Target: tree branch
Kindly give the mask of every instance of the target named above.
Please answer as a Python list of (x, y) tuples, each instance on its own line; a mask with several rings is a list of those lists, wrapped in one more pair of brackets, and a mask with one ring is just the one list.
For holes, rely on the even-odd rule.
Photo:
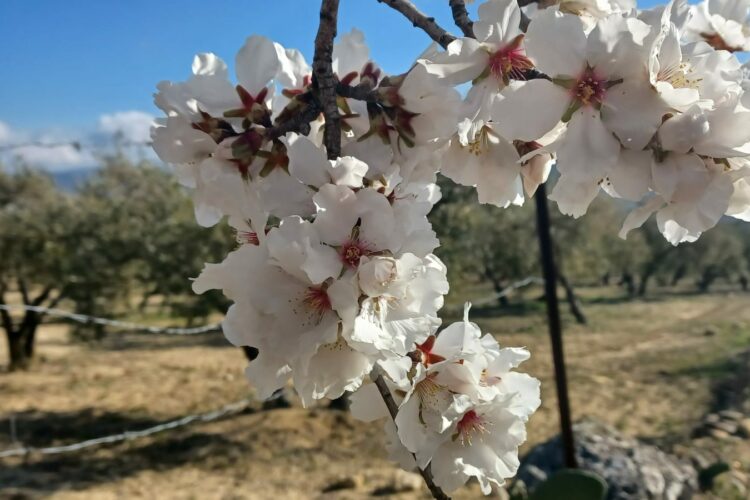
[(455, 24), (459, 27), (466, 37), (475, 38), (473, 30), (473, 23), (470, 18), (467, 9), (466, 9), (464, 0), (449, 0), (449, 6), (450, 6)]
[[(14, 332), (13, 321), (11, 316), (8, 310), (4, 309), (0, 309), (0, 320), (2, 323), (3, 327), (6, 331), (6, 333), (9, 337), (13, 336)], [(0, 303), (6, 304), (5, 298), (5, 294), (8, 288), (4, 285), (0, 285)]]
[(18, 287), (22, 297), (22, 300), (25, 305), (30, 305), (31, 301), (29, 297), (28, 290), (24, 279), (18, 276), (17, 281)]
[(274, 140), (279, 138), (290, 132), (296, 132), (307, 136), (311, 131), (310, 123), (320, 115), (321, 111), (320, 105), (316, 102), (310, 102), (302, 112), (294, 113), (291, 118), (267, 129), (265, 133), (266, 137), (270, 140)]
[(409, 0), (377, 0), (378, 2), (386, 4), (406, 17), (416, 27), (420, 28), (432, 39), (445, 48), (457, 38), (449, 33), (435, 22), (434, 17), (428, 17), (417, 9)]
[(341, 144), (341, 138), (340, 117), (338, 108), (336, 91), (337, 79), (332, 67), (333, 42), (337, 31), (337, 20), (339, 0), (322, 0), (321, 4), (319, 29), (315, 41), (315, 50), (313, 62), (313, 86), (325, 117), (324, 143), (327, 149), (329, 159), (336, 159), (340, 156)]
[(42, 292), (42, 293), (31, 301), (31, 305), (36, 306), (38, 306), (42, 304), (49, 296), (53, 289), (53, 287), (51, 286), (47, 286)]
[[(398, 407), (383, 376), (379, 372), (377, 367), (370, 376), (377, 387), (390, 415), (394, 422), (398, 413)], [(433, 497), (437, 500), (451, 500), (434, 482), (429, 466), (424, 469), (417, 468)]]
[(347, 85), (342, 83), (338, 83), (336, 89), (337, 95), (344, 97), (367, 102), (379, 102), (379, 97), (377, 91), (374, 90), (368, 81), (354, 86)]

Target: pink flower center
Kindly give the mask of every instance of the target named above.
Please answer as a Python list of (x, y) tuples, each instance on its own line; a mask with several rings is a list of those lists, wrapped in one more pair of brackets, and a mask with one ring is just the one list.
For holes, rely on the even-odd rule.
[(341, 247), (340, 254), (341, 259), (345, 264), (351, 268), (358, 268), (361, 257), (369, 255), (371, 252), (365, 244), (358, 240), (350, 240)]
[(332, 309), (331, 302), (326, 290), (319, 286), (308, 287), (305, 293), (303, 300), (304, 304), (315, 313), (320, 315)]
[(238, 243), (243, 244), (247, 244), (257, 246), (259, 245), (259, 241), (258, 234), (253, 231), (237, 231), (237, 239)]
[(571, 90), (574, 99), (585, 106), (589, 105), (593, 105), (597, 106), (601, 104), (606, 94), (608, 87), (608, 80), (597, 76), (592, 68), (587, 68), (574, 85)]
[(526, 57), (525, 52), (521, 44), (524, 35), (518, 35), (511, 43), (490, 55), (489, 66), (490, 73), (497, 79), (502, 81), (507, 85), (511, 79), (521, 80), (525, 78), (525, 71), (529, 70), (533, 68), (533, 63)]
[(464, 445), (471, 445), (472, 436), (478, 433), (482, 434), (487, 432), (487, 422), (483, 417), (477, 414), (473, 409), (465, 413), (457, 425), (457, 438), (459, 438)]

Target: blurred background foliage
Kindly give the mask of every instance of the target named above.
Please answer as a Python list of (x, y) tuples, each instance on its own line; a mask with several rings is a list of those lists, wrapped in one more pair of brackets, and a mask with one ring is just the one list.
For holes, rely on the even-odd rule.
[[(61, 303), (76, 312), (95, 316), (116, 317), (149, 310), (190, 325), (226, 308), (227, 303), (219, 293), (193, 295), (189, 278), (197, 276), (204, 262), (218, 262), (236, 243), (231, 230), (224, 224), (204, 229), (195, 223), (189, 193), (177, 184), (172, 173), (161, 166), (116, 155), (101, 158), (101, 167), (90, 171), (76, 186), (58, 185), (50, 175), (23, 165), (0, 169), (0, 302), (56, 307)], [(721, 281), (745, 289), (750, 255), (750, 227), (727, 220), (692, 244), (675, 247), (664, 241), (652, 221), (623, 240), (616, 236), (628, 207), (598, 199), (585, 217), (576, 220), (553, 211), (553, 231), (563, 291), (575, 319), (584, 324), (587, 318), (576, 297), (576, 287), (599, 285), (621, 285), (623, 296), (633, 298), (647, 294), (652, 286), (671, 287), (706, 292)], [(448, 179), (440, 178), (443, 197), (430, 216), (442, 245), (436, 252), (447, 264), (454, 302), (478, 287), (497, 294), (514, 282), (530, 276), (540, 277), (534, 205), (504, 209), (477, 204), (474, 190), (452, 184)], [(20, 365), (33, 355), (34, 335), (42, 316), (30, 311), (19, 320), (2, 313), (3, 326)], [(86, 338), (102, 336), (101, 327), (78, 326), (75, 333)], [(500, 297), (495, 306), (508, 307), (507, 297)]]
[[(135, 163), (120, 155), (102, 158), (102, 165), (72, 190), (59, 188), (48, 174), (20, 165), (0, 172), (0, 302), (55, 307), (62, 303), (74, 312), (96, 316), (115, 317), (126, 314), (137, 308), (142, 311), (149, 302), (156, 302), (161, 315), (182, 318), (188, 325), (227, 305), (219, 293), (193, 295), (189, 278), (197, 276), (204, 262), (218, 262), (234, 244), (234, 238), (228, 227), (201, 228), (194, 221), (192, 203), (187, 193), (175, 181), (172, 173), (159, 166), (143, 162)], [(30, 310), (18, 321), (3, 312), (2, 318), (16, 366), (23, 366), (33, 353), (35, 331), (42, 317)], [(81, 327), (75, 332), (82, 337), (101, 336), (101, 328)]]

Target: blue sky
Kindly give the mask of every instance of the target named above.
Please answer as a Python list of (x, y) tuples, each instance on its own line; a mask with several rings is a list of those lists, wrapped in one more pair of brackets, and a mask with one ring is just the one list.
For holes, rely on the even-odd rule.
[[(316, 0), (226, 0), (210, 2), (203, 0), (136, 0), (120, 1), (74, 0), (1, 0), (0, 5), (0, 64), (4, 69), (0, 84), (0, 141), (39, 139), (57, 140), (86, 137), (93, 133), (107, 133), (128, 120), (143, 121), (145, 114), (159, 115), (152, 103), (152, 94), (159, 80), (184, 80), (189, 74), (192, 57), (196, 52), (214, 52), (230, 63), (247, 36), (254, 33), (266, 35), (286, 46), (299, 48), (310, 59), (320, 3)], [(375, 0), (341, 0), (340, 34), (356, 27), (364, 31), (374, 58), (387, 72), (402, 72), (430, 41), (397, 13)], [(455, 32), (446, 0), (415, 0), (418, 7), (433, 14), (439, 23)], [(649, 6), (655, 0), (647, 0), (642, 6)]]
[[(164, 79), (181, 80), (188, 76), (193, 55), (198, 52), (213, 52), (230, 62), (246, 37), (253, 33), (265, 34), (285, 46), (300, 48), (308, 58), (317, 27), (318, 2), (314, 0), (226, 0), (219, 2), (196, 0), (144, 1), (46, 0), (3, 0), (0, 4), (0, 61), (5, 70), (0, 82), (0, 119), (18, 127), (85, 126), (95, 122), (101, 114), (125, 110), (153, 111), (151, 95), (157, 82)], [(390, 8), (373, 0), (343, 0), (341, 10), (341, 33), (355, 26), (363, 30), (372, 45), (373, 57), (387, 70), (402, 70), (430, 41)], [(423, 9), (432, 3), (436, 17), (447, 26), (451, 15), (446, 3), (424, 0), (418, 3)]]

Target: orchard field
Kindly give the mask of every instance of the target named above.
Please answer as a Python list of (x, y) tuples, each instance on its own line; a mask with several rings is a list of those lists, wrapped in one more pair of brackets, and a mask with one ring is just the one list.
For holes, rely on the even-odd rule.
[[(0, 498), (211, 498), (286, 499), (428, 498), (418, 476), (400, 471), (385, 458), (381, 424), (361, 424), (345, 412), (324, 407), (304, 408), (291, 396), (292, 407), (264, 409), (254, 400), (243, 413), (210, 423), (200, 423), (138, 440), (54, 456), (0, 459)], [(746, 388), (750, 347), (750, 311), (747, 294), (726, 289), (699, 295), (677, 289), (654, 289), (646, 299), (622, 300), (622, 291), (613, 287), (578, 288), (590, 324), (579, 326), (565, 311), (565, 336), (574, 418), (591, 417), (602, 420), (629, 436), (639, 437), (688, 460), (697, 456), (730, 463), (740, 478), (750, 475), (750, 441), (735, 437), (692, 437), (706, 414), (723, 410), (729, 399), (750, 409), (740, 393)], [(115, 332), (90, 345), (70, 338), (68, 324), (45, 324), (39, 333), (37, 356), (32, 370), (0, 374), (0, 416), (14, 415), (17, 441), (36, 447), (73, 443), (98, 436), (141, 429), (189, 414), (209, 411), (252, 394), (242, 372), (246, 362), (242, 352), (229, 346), (220, 334), (186, 338)], [(527, 346), (533, 354), (524, 370), (543, 381), (542, 408), (530, 419), (529, 440), (522, 452), (557, 433), (556, 401), (543, 303), (535, 300), (542, 292), (531, 287), (504, 308), (475, 307), (473, 317), (483, 329), (494, 333), (502, 345)], [(12, 448), (9, 420), (0, 421), (0, 449)], [(470, 483), (455, 498), (474, 498), (479, 495), (478, 484)], [(156, 322), (147, 312), (133, 320)], [(702, 498), (728, 498), (719, 493), (706, 493)], [(473, 290), (476, 299), (486, 295), (487, 290)], [(0, 359), (7, 359), (4, 344), (0, 350)]]

